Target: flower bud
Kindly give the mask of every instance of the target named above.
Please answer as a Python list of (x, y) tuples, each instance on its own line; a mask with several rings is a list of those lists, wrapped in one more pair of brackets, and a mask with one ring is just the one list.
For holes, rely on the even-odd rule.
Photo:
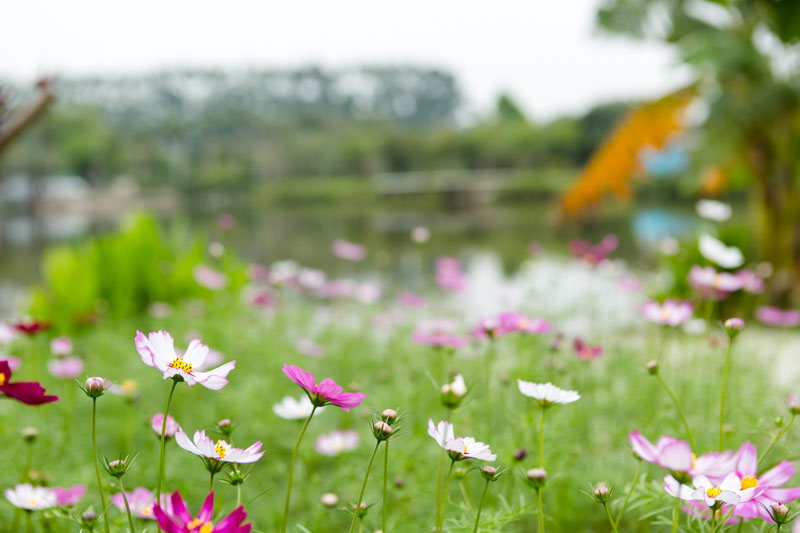
[(335, 493), (326, 493), (321, 496), (320, 500), (323, 505), (330, 508), (335, 506), (338, 504), (339, 498)]
[(786, 401), (789, 411), (794, 416), (800, 414), (800, 400), (796, 394), (792, 394), (787, 397)]
[(106, 389), (105, 382), (103, 378), (99, 377), (88, 377), (85, 382), (84, 391), (88, 396), (92, 398), (96, 398), (102, 396)]
[(454, 479), (461, 480), (465, 478), (467, 474), (467, 470), (463, 468), (459, 467), (454, 469), (453, 470), (452, 474)]
[(398, 417), (398, 415), (396, 411), (392, 409), (385, 409), (381, 414), (381, 419), (385, 422), (390, 425), (396, 421)]
[(773, 422), (777, 429), (778, 428), (783, 427), (784, 421), (783, 417), (779, 416), (777, 418), (776, 416)]
[(127, 457), (109, 461), (105, 458), (103, 459), (104, 467), (108, 474), (119, 479), (126, 474), (127, 471), (135, 459)]
[(610, 491), (608, 487), (605, 482), (601, 482), (595, 485), (593, 493), (594, 499), (599, 503), (605, 504), (609, 500), (610, 496)]
[(482, 477), (488, 481), (496, 481), (502, 474), (502, 472), (498, 472), (496, 468), (492, 466), (486, 465), (480, 470)]
[(98, 525), (98, 515), (91, 508), (80, 516), (80, 522), (83, 527), (91, 531)]
[(647, 363), (645, 367), (649, 374), (651, 375), (655, 375), (657, 374), (659, 369), (658, 362), (654, 360), (652, 360)]
[(393, 431), (392, 427), (387, 423), (383, 421), (376, 421), (373, 427), (373, 433), (376, 439), (380, 441), (388, 439), (392, 435)]
[(442, 385), (440, 398), (444, 406), (449, 409), (454, 409), (459, 407), (463, 399), (467, 393), (467, 389), (464, 381), (462, 375), (458, 374), (455, 377), (453, 382)]
[(357, 513), (357, 515), (359, 519), (363, 519), (363, 517), (367, 515), (368, 507), (365, 502), (364, 504), (363, 501), (357, 509), (355, 504), (351, 504), (351, 511), (355, 513)]
[(739, 318), (729, 318), (724, 322), (724, 326), (726, 331), (728, 335), (731, 340), (737, 336), (744, 328), (744, 321)]
[(782, 503), (778, 502), (772, 502), (770, 505), (769, 513), (771, 517), (776, 524), (783, 524), (789, 521), (789, 508)]
[(405, 484), (405, 480), (402, 476), (398, 476), (393, 479), (393, 484), (397, 487), (399, 488), (404, 486)]
[(546, 484), (547, 472), (542, 468), (536, 468), (526, 471), (526, 479), (529, 484), (534, 488), (538, 490), (542, 488)]
[(217, 428), (219, 432), (227, 436), (231, 435), (234, 429), (234, 425), (231, 420), (226, 418), (221, 420), (217, 422)]
[(23, 439), (26, 443), (31, 443), (35, 441), (38, 435), (38, 430), (33, 427), (26, 427), (21, 430), (21, 434)]
[(515, 451), (513, 456), (516, 461), (521, 461), (527, 456), (527, 452), (525, 449), (521, 448)]
[(226, 481), (232, 486), (243, 485), (249, 475), (242, 471), (234, 469), (230, 469), (228, 472), (228, 477)]

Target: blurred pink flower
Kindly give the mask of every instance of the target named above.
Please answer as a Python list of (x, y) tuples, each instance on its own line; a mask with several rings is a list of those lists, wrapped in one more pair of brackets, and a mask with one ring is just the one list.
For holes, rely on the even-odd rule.
[(620, 289), (626, 292), (633, 293), (639, 292), (643, 288), (643, 284), (642, 280), (635, 276), (624, 276), (618, 279), (617, 284)]
[(574, 239), (569, 242), (568, 246), (570, 251), (574, 258), (578, 259), (590, 265), (595, 265), (606, 259), (618, 246), (619, 242), (617, 235), (608, 234), (596, 245), (584, 240)]
[(714, 300), (721, 300), (727, 298), (731, 293), (739, 290), (743, 287), (742, 280), (735, 275), (724, 272), (719, 273), (712, 267), (703, 267), (696, 265), (690, 269), (688, 276), (689, 283), (703, 296)]
[(230, 230), (234, 228), (236, 224), (236, 221), (233, 215), (226, 213), (222, 213), (217, 218), (217, 225), (220, 229), (225, 230)]
[(355, 281), (347, 279), (340, 278), (328, 281), (317, 291), (317, 295), (322, 298), (328, 299), (341, 298), (351, 298), (355, 295), (357, 285)]
[(794, 309), (782, 310), (776, 307), (770, 306), (761, 306), (756, 309), (756, 317), (758, 321), (766, 325), (778, 327), (792, 328), (800, 325), (800, 311)]
[(734, 274), (739, 278), (742, 285), (742, 290), (752, 294), (761, 294), (764, 289), (764, 280), (756, 271), (748, 269), (741, 269)]
[(340, 258), (351, 261), (358, 262), (364, 260), (367, 254), (365, 246), (341, 239), (337, 239), (332, 246), (333, 254)]
[(326, 279), (326, 275), (321, 269), (301, 268), (297, 276), (296, 281), (301, 288), (312, 291), (317, 290), (324, 286)]
[(685, 474), (690, 477), (704, 475), (718, 482), (734, 469), (739, 456), (729, 451), (709, 453), (698, 457), (694, 454), (689, 443), (669, 436), (661, 436), (654, 445), (638, 431), (634, 431), (629, 434), (629, 438), (634, 454), (646, 462), (652, 463), (672, 472)]
[(0, 344), (4, 344), (8, 343), (12, 341), (17, 337), (18, 333), (13, 326), (5, 322), (0, 322)]
[(50, 344), (51, 350), (52, 355), (57, 356), (62, 356), (69, 355), (72, 351), (72, 342), (70, 338), (66, 336), (63, 336), (52, 339)]
[(224, 274), (205, 265), (200, 264), (194, 267), (193, 272), (194, 279), (202, 286), (208, 289), (216, 291), (225, 288), (228, 282), (227, 276)]
[(514, 332), (536, 334), (541, 334), (548, 333), (552, 328), (551, 323), (539, 318), (531, 318), (524, 314), (514, 311), (508, 311), (501, 313), (498, 317), (501, 332), (509, 333)]
[(59, 379), (72, 379), (76, 378), (82, 373), (84, 366), (83, 361), (77, 357), (67, 357), (63, 358), (54, 358), (47, 362), (48, 369), (52, 376)]
[(20, 368), (21, 364), (21, 359), (17, 357), (0, 354), (0, 361), (5, 361), (8, 365), (11, 371), (15, 371)]
[(414, 309), (420, 309), (426, 305), (426, 299), (423, 297), (412, 293), (407, 291), (401, 291), (397, 293), (396, 298), (399, 303), (406, 307)]
[[(153, 492), (143, 487), (137, 487), (131, 492), (125, 492), (132, 515), (142, 519), (150, 519), (155, 520), (153, 509), (156, 503), (156, 499)], [(126, 512), (123, 496), (121, 492), (117, 492), (110, 497), (110, 501), (116, 508), (122, 512)], [(167, 514), (172, 514), (171, 505), (167, 494), (162, 494), (162, 503), (166, 503)]]
[(343, 452), (355, 449), (359, 443), (359, 438), (357, 432), (353, 430), (335, 430), (327, 434), (320, 435), (316, 440), (314, 444), (314, 448), (318, 453), (328, 456), (336, 456)]
[(691, 303), (683, 301), (668, 299), (662, 305), (653, 300), (646, 302), (640, 306), (640, 311), (647, 321), (660, 325), (677, 326), (687, 321), (692, 317), (694, 309)]
[(454, 292), (459, 292), (465, 289), (466, 285), (466, 279), (462, 271), (461, 264), (457, 259), (450, 257), (439, 257), (436, 262), (436, 283), (442, 289)]
[(249, 304), (255, 307), (266, 309), (273, 307), (275, 303), (275, 294), (273, 290), (268, 288), (252, 288), (246, 292), (246, 298)]
[(402, 309), (397, 307), (393, 307), (384, 312), (373, 315), (371, 322), (374, 326), (385, 328), (393, 326), (402, 323), (406, 320), (407, 316), (406, 312)]
[(584, 342), (580, 337), (576, 337), (573, 342), (573, 346), (577, 357), (586, 361), (594, 359), (603, 355), (604, 351), (601, 346), (591, 346)]
[(456, 335), (439, 331), (440, 332), (427, 333), (419, 331), (414, 331), (412, 334), (412, 341), (421, 344), (429, 345), (434, 347), (456, 349), (463, 347), (467, 342), (466, 338)]
[(318, 359), (324, 357), (326, 352), (324, 347), (307, 338), (302, 338), (297, 341), (295, 345), (296, 350), (302, 354)]
[(268, 279), (269, 273), (268, 269), (264, 265), (253, 263), (248, 268), (248, 276), (251, 281), (267, 281)]
[(353, 298), (357, 301), (366, 304), (374, 303), (380, 299), (381, 293), (381, 287), (375, 283), (365, 282), (366, 283), (356, 284), (354, 291)]
[[(180, 426), (171, 415), (168, 415), (166, 425), (164, 429), (164, 433), (166, 437), (173, 437), (177, 431), (181, 429)], [(151, 427), (158, 437), (161, 437), (162, 427), (164, 418), (162, 413), (156, 413), (151, 420)]]
[(337, 385), (332, 379), (327, 378), (317, 384), (312, 374), (295, 365), (288, 365), (284, 364), (283, 371), (286, 376), (307, 391), (309, 398), (317, 407), (332, 404), (342, 408), (345, 412), (349, 412), (350, 408), (356, 407), (361, 404), (365, 396), (365, 393), (355, 392), (344, 393), (341, 386)]
[(68, 488), (56, 487), (52, 487), (52, 490), (56, 497), (58, 507), (70, 507), (76, 505), (82, 498), (86, 491), (86, 486), (80, 485), (75, 485)]

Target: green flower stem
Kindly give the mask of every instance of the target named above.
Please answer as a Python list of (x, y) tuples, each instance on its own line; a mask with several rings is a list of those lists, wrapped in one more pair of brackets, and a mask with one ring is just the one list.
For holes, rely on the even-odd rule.
[(625, 499), (621, 508), (618, 513), (614, 525), (618, 527), (628, 503), (635, 488), (637, 484), (641, 471), (642, 465), (642, 461), (638, 459), (638, 464), (636, 472), (630, 488)]
[(789, 430), (793, 423), (796, 417), (796, 414), (793, 414), (790, 421), (783, 430), (777, 433), (766, 450), (762, 454), (758, 460), (759, 464), (767, 455), (784, 434)]
[(609, 508), (606, 501), (605, 503), (604, 501), (603, 506), (606, 512), (613, 533), (617, 533), (617, 527), (615, 522), (612, 516)]
[(388, 481), (389, 448), (389, 440), (386, 440), (385, 444), (384, 453), (383, 491), (382, 510), (381, 529), (383, 533), (387, 532), (386, 525), (387, 501), (388, 487), (387, 488)]
[[(444, 470), (444, 461), (447, 454), (446, 450), (443, 449), (440, 457), (437, 476), (436, 503), (435, 524), (438, 525), (441, 511), (441, 503), (442, 481)], [(446, 412), (445, 421), (449, 421), (452, 410), (447, 407)]]
[(443, 530), (443, 526), (444, 522), (449, 490), (450, 482), (455, 461), (451, 459), (451, 463), (450, 467), (448, 471), (443, 498), (441, 515), (436, 529), (437, 533), (441, 533)]
[(159, 465), (156, 489), (157, 491), (157, 502), (161, 505), (162, 484), (165, 483), (165, 449), (166, 435), (165, 437), (167, 418), (168, 418), (171, 401), (178, 382), (177, 380), (173, 379), (173, 383), (169, 393), (163, 417), (161, 432), (160, 447), (160, 454)]
[[(675, 500), (675, 504), (673, 510), (673, 517), (671, 533), (675, 533), (678, 531), (679, 515), (680, 502), (680, 498), (676, 497)], [(712, 517), (712, 532), (713, 530), (713, 515)]]
[(731, 350), (733, 342), (733, 338), (732, 335), (729, 339), (724, 366), (721, 390), (720, 413), (719, 436), (719, 450), (723, 451), (724, 434), (723, 430), (724, 424), (724, 412), (725, 402), (726, 384)]
[(32, 516), (32, 511), (27, 511), (25, 512), (26, 516), (26, 529), (27, 533), (33, 533), (34, 529), (33, 527)]
[(541, 416), (540, 428), (539, 439), (539, 468), (543, 468), (543, 454), (544, 436), (543, 438), (544, 432), (544, 427), (545, 415), (546, 407), (542, 407)]
[(134, 523), (124, 486), (122, 481), (122, 477), (119, 477), (120, 490), (122, 495), (129, 523), (130, 529), (130, 533), (135, 533), (135, 528)]
[(30, 471), (32, 467), (33, 447), (33, 442), (31, 441), (26, 442), (28, 448), (27, 451), (27, 457), (24, 469), (22, 475), (22, 482), (24, 483), (29, 480)]
[(210, 474), (210, 480), (209, 489), (209, 493), (213, 491), (213, 482), (215, 474), (213, 471)]
[(473, 533), (477, 533), (479, 526), (483, 503), (487, 492), (490, 481), (487, 478), (485, 485), (478, 507), (476, 518), (473, 530)]
[(362, 502), (371, 468), (378, 449), (382, 441), (376, 439), (376, 445), (370, 457), (365, 474), (358, 500), (354, 509), (352, 523), (351, 521), (350, 533), (354, 533), (356, 523), (359, 517), (360, 506)]
[(688, 422), (678, 399), (669, 387), (659, 372), (656, 372), (656, 376), (665, 390), (672, 399), (681, 420), (685, 428), (688, 440), (692, 449), (696, 449)]
[(542, 488), (537, 488), (537, 509), (538, 529), (538, 533), (544, 533), (545, 529), (543, 507)]
[(281, 533), (285, 533), (287, 527), (290, 504), (293, 478), (293, 472), (297, 454), (300, 444), (308, 426), (316, 410), (317, 406), (315, 404), (311, 413), (302, 428), (293, 451), (290, 464), (287, 491), (285, 501), (283, 518), (281, 528)]
[(96, 403), (97, 397), (92, 398), (93, 403), (92, 412), (92, 443), (97, 482), (102, 506), (104, 523), (104, 529), (106, 533), (110, 531), (108, 522), (107, 511), (107, 505), (102, 484), (99, 468), (96, 441)]

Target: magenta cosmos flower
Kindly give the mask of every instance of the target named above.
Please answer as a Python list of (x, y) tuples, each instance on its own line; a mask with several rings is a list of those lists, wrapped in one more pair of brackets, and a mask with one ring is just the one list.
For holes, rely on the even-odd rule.
[(694, 310), (692, 305), (688, 302), (669, 299), (662, 304), (652, 300), (641, 305), (640, 310), (645, 319), (655, 324), (664, 325), (675, 327), (689, 320), (692, 316)]
[(602, 356), (604, 352), (603, 348), (598, 345), (592, 346), (587, 344), (582, 338), (578, 337), (574, 339), (573, 344), (576, 356), (581, 360), (588, 361)]
[(171, 335), (165, 331), (151, 332), (147, 337), (141, 332), (137, 331), (135, 342), (137, 350), (143, 362), (148, 366), (153, 366), (163, 373), (163, 379), (172, 378), (178, 381), (186, 381), (188, 386), (198, 383), (211, 390), (219, 390), (228, 384), (227, 375), (235, 366), (235, 361), (229, 362), (213, 370), (202, 372), (195, 370), (203, 365), (209, 353), (209, 348), (197, 340), (192, 340), (187, 349), (181, 356), (176, 353)]
[(313, 404), (317, 407), (321, 407), (328, 404), (332, 404), (341, 407), (345, 412), (349, 412), (350, 408), (356, 407), (361, 404), (365, 396), (365, 393), (353, 392), (347, 393), (343, 392), (343, 388), (335, 383), (333, 379), (327, 378), (317, 384), (312, 374), (294, 365), (288, 365), (284, 364), (283, 371), (286, 376), (303, 388), (308, 395)]
[(595, 265), (606, 259), (618, 246), (619, 242), (617, 235), (609, 234), (604, 237), (597, 245), (593, 244), (587, 241), (575, 239), (570, 241), (568, 245), (570, 251), (574, 258), (578, 259), (590, 265)]
[(0, 362), (0, 392), (6, 396), (17, 400), (27, 405), (38, 405), (58, 401), (58, 396), (45, 394), (45, 389), (39, 382), (11, 382), (11, 370), (9, 364), (5, 359)]
[(153, 508), (160, 530), (167, 533), (249, 533), (252, 528), (251, 524), (242, 524), (247, 516), (243, 506), (239, 506), (235, 510), (215, 524), (212, 521), (214, 512), (213, 507), (214, 492), (209, 493), (205, 500), (201, 509), (196, 517), (192, 517), (177, 490), (171, 495), (172, 507), (171, 517), (158, 504)]
[(794, 309), (782, 310), (776, 307), (768, 306), (761, 306), (756, 309), (756, 317), (758, 321), (766, 325), (777, 327), (781, 327), (792, 328), (800, 325), (800, 311)]
[(31, 318), (27, 318), (18, 321), (12, 325), (14, 329), (19, 332), (31, 336), (44, 331), (50, 328), (50, 323), (46, 321)]
[(80, 485), (75, 485), (69, 488), (57, 487), (53, 487), (52, 490), (56, 497), (57, 505), (61, 507), (70, 507), (76, 505), (82, 498), (86, 491), (86, 486)]
[(466, 279), (461, 268), (461, 264), (457, 259), (450, 257), (441, 257), (437, 259), (435, 268), (436, 272), (436, 283), (442, 289), (454, 292), (461, 292), (466, 286)]
[[(127, 499), (132, 515), (142, 519), (155, 520), (154, 509), (156, 503), (156, 499), (153, 492), (143, 487), (137, 487), (131, 492), (124, 492)], [(116, 508), (122, 512), (126, 512), (125, 504), (122, 492), (118, 492), (110, 497), (110, 501)], [(167, 494), (162, 494), (162, 507), (168, 516), (172, 514), (172, 506)]]
[(688, 276), (689, 283), (703, 296), (714, 300), (722, 300), (726, 298), (733, 292), (740, 290), (743, 286), (742, 279), (735, 275), (724, 272), (718, 272), (712, 267), (703, 267), (696, 265), (690, 269)]
[(180, 447), (189, 452), (204, 458), (226, 463), (231, 463), (244, 464), (257, 462), (263, 456), (265, 452), (260, 450), (263, 444), (259, 441), (245, 449), (235, 448), (223, 440), (217, 440), (216, 443), (206, 435), (202, 429), (195, 432), (191, 441), (184, 431), (179, 428), (175, 435), (176, 442)]
[(800, 488), (780, 488), (794, 476), (796, 471), (791, 462), (783, 461), (774, 467), (759, 475), (757, 461), (757, 448), (748, 441), (742, 445), (736, 456), (737, 460), (734, 472), (738, 479), (742, 490), (751, 488), (755, 489), (755, 495), (751, 500), (740, 503), (734, 506), (733, 516), (748, 519), (760, 517), (766, 521), (771, 522), (770, 515), (767, 510), (772, 502), (787, 503), (800, 498)]
[(704, 475), (715, 481), (721, 481), (735, 466), (738, 457), (729, 451), (717, 453), (711, 453), (698, 457), (693, 453), (689, 443), (669, 436), (661, 436), (654, 445), (636, 430), (629, 434), (629, 439), (634, 453), (644, 461), (655, 464), (671, 472), (683, 481), (696, 476)]

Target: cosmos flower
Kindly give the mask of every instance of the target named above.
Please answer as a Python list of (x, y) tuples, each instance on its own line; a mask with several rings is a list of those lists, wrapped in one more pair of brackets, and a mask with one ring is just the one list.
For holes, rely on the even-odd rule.
[(45, 403), (54, 402), (58, 400), (57, 396), (45, 394), (45, 389), (37, 382), (11, 382), (11, 372), (10, 367), (7, 361), (0, 361), (0, 393), (17, 400), (28, 405), (40, 405)]
[(580, 337), (576, 337), (573, 341), (573, 347), (576, 355), (580, 360), (588, 361), (602, 356), (604, 352), (602, 347), (598, 345), (592, 346), (587, 343)]
[[(156, 499), (153, 492), (143, 487), (137, 487), (131, 492), (125, 492), (131, 512), (131, 514), (139, 518), (146, 519), (155, 520), (153, 509), (156, 503)], [(110, 497), (110, 501), (116, 508), (122, 512), (126, 512), (123, 496), (121, 492), (117, 492)], [(165, 493), (162, 497), (163, 502), (162, 508), (166, 509), (168, 515), (172, 515), (172, 506), (168, 497)]]
[(459, 292), (465, 289), (466, 285), (466, 279), (461, 268), (461, 264), (457, 259), (450, 257), (441, 257), (436, 260), (435, 271), (436, 269), (436, 282), (439, 287), (445, 290), (453, 292)]
[(715, 271), (713, 267), (703, 267), (696, 265), (690, 269), (688, 276), (688, 282), (704, 296), (716, 300), (720, 300), (724, 299), (731, 293), (742, 289), (742, 280), (735, 275), (723, 272), (719, 273)]
[(27, 318), (18, 321), (12, 325), (14, 329), (19, 332), (31, 336), (46, 330), (50, 328), (50, 323), (45, 321), (31, 318)]
[(235, 227), (236, 223), (234, 216), (228, 213), (221, 213), (217, 218), (217, 226), (221, 229), (226, 231), (231, 230)]
[(441, 421), (437, 424), (434, 424), (433, 420), (429, 418), (428, 429), (428, 433), (437, 443), (441, 447), (446, 450), (453, 461), (459, 461), (469, 459), (474, 459), (492, 462), (496, 460), (496, 455), (492, 453), (489, 445), (478, 441), (471, 437), (455, 437), (452, 423), (445, 421)]
[[(667, 470), (679, 477), (690, 477), (704, 475), (718, 482), (734, 469), (738, 457), (729, 451), (710, 453), (697, 457), (693, 452), (689, 443), (669, 436), (661, 436), (654, 445), (638, 431), (634, 431), (629, 434), (629, 439), (634, 453), (644, 461), (655, 464)], [(683, 474), (686, 476), (678, 476), (678, 474)]]
[(522, 313), (511, 311), (507, 311), (500, 314), (498, 318), (501, 334), (517, 332), (520, 333), (541, 334), (548, 333), (552, 328), (551, 323), (539, 318), (531, 318)]
[(21, 359), (17, 357), (10, 356), (2, 354), (0, 354), (0, 361), (4, 361), (8, 363), (10, 370), (13, 372), (20, 368), (21, 364)]
[[(177, 431), (181, 430), (180, 426), (171, 415), (167, 415), (167, 420), (166, 425), (164, 428), (164, 433), (167, 438), (173, 437)], [(164, 418), (163, 413), (156, 413), (151, 420), (151, 427), (157, 436), (161, 437)]]
[(426, 302), (425, 298), (407, 291), (399, 291), (396, 296), (396, 300), (402, 305), (408, 308), (415, 309), (419, 309), (425, 306)]
[(11, 342), (16, 338), (18, 334), (16, 328), (9, 324), (5, 322), (0, 321), (0, 344), (6, 344)]
[(228, 279), (226, 275), (206, 265), (198, 264), (200, 265), (195, 266), (192, 272), (195, 280), (198, 284), (210, 290), (218, 291), (227, 287)]
[(696, 204), (696, 212), (702, 217), (717, 222), (721, 222), (729, 219), (732, 213), (732, 209), (730, 205), (720, 201), (709, 199), (701, 199)]
[(215, 524), (212, 522), (214, 514), (214, 507), (213, 503), (214, 495), (213, 491), (207, 496), (197, 517), (192, 517), (177, 490), (171, 496), (172, 510), (169, 514), (159, 505), (154, 506), (154, 513), (160, 529), (166, 533), (250, 533), (253, 525), (249, 524), (242, 525), (247, 516), (243, 506), (239, 506), (235, 510)]
[(355, 262), (363, 261), (366, 257), (366, 248), (361, 245), (341, 239), (337, 239), (332, 246), (333, 253), (339, 258)]
[[(311, 400), (306, 396), (301, 396), (297, 399), (291, 396), (285, 396), (279, 403), (273, 404), (272, 409), (275, 414), (284, 419), (295, 420), (308, 418), (311, 414), (313, 407)], [(317, 412), (322, 411), (326, 407), (318, 407)]]
[(319, 359), (325, 357), (326, 351), (324, 347), (310, 339), (304, 338), (298, 340), (295, 345), (296, 350), (302, 354)]
[(56, 497), (57, 506), (62, 507), (68, 507), (76, 505), (83, 497), (86, 491), (86, 486), (80, 485), (75, 485), (69, 488), (57, 487), (52, 487), (52, 490)]
[(619, 240), (616, 235), (610, 234), (604, 237), (599, 243), (595, 245), (587, 241), (574, 239), (569, 242), (568, 247), (573, 257), (582, 261), (590, 265), (597, 265), (608, 257), (619, 246)]
[(318, 453), (328, 456), (335, 456), (343, 452), (355, 449), (359, 443), (359, 438), (357, 432), (353, 430), (335, 430), (327, 434), (320, 435), (314, 442), (314, 448)]
[(664, 325), (675, 327), (689, 320), (692, 316), (694, 309), (691, 303), (669, 299), (662, 304), (652, 300), (645, 303), (640, 307), (640, 311), (646, 320), (655, 324)]
[(186, 381), (188, 386), (198, 383), (211, 390), (219, 390), (228, 384), (227, 375), (235, 366), (235, 361), (229, 362), (211, 371), (203, 372), (195, 370), (203, 365), (209, 353), (209, 348), (197, 340), (191, 341), (185, 353), (180, 356), (176, 353), (171, 335), (165, 331), (151, 332), (147, 337), (141, 332), (137, 331), (135, 342), (137, 350), (143, 362), (148, 366), (153, 366), (162, 372), (164, 379), (171, 378)]
[(264, 455), (265, 451), (260, 451), (262, 443), (258, 441), (246, 449), (234, 448), (230, 444), (223, 440), (217, 440), (216, 443), (206, 435), (202, 429), (195, 432), (191, 441), (184, 431), (179, 428), (175, 434), (175, 441), (183, 449), (201, 457), (227, 463), (247, 464), (256, 462)]
[(412, 229), (411, 234), (411, 240), (416, 243), (421, 244), (427, 242), (431, 237), (430, 231), (427, 227), (423, 226), (417, 226)]
[(65, 357), (61, 358), (51, 359), (47, 364), (49, 372), (55, 377), (61, 379), (75, 379), (82, 373), (84, 366), (83, 361), (77, 357)]
[(8, 501), (17, 508), (31, 511), (47, 509), (57, 506), (57, 496), (53, 490), (39, 486), (35, 487), (27, 483), (17, 485), (13, 488), (5, 489), (4, 494)]
[(750, 269), (741, 269), (734, 274), (739, 278), (743, 291), (753, 294), (761, 294), (764, 290), (764, 278), (757, 272)]
[(321, 269), (301, 268), (296, 278), (296, 282), (298, 286), (304, 289), (312, 291), (320, 289), (326, 283), (326, 275)]
[(313, 404), (319, 407), (329, 404), (331, 404), (341, 407), (345, 412), (349, 412), (349, 409), (360, 405), (366, 394), (357, 392), (345, 393), (340, 385), (339, 387), (331, 378), (327, 378), (317, 384), (313, 375), (297, 366), (284, 364), (283, 371), (286, 376), (304, 389), (308, 395)]
[(536, 383), (525, 381), (518, 379), (518, 390), (524, 395), (538, 400), (543, 407), (548, 407), (553, 404), (565, 404), (575, 402), (581, 398), (577, 391), (561, 389), (550, 383)]
[(800, 311), (794, 309), (784, 310), (771, 306), (761, 306), (756, 309), (756, 317), (758, 321), (766, 325), (777, 327), (792, 328), (800, 325)]
[(65, 356), (71, 353), (73, 348), (71, 339), (66, 336), (63, 336), (52, 339), (50, 344), (51, 350), (52, 355), (57, 356)]
[(282, 261), (277, 261), (270, 266), (268, 277), (270, 283), (278, 287), (289, 285), (295, 281), (301, 267), (295, 261), (289, 260), (284, 260)]
[(731, 246), (727, 246), (719, 240), (707, 234), (703, 234), (699, 237), (698, 244), (700, 253), (705, 258), (723, 268), (736, 268), (740, 266), (744, 263), (744, 257), (742, 253), (738, 248)]
[(734, 473), (729, 473), (719, 485), (715, 485), (708, 477), (702, 475), (694, 477), (692, 481), (695, 488), (693, 489), (686, 485), (679, 482), (670, 475), (665, 476), (665, 491), (672, 496), (683, 500), (704, 502), (709, 508), (725, 504), (735, 505), (752, 499), (756, 490), (754, 486), (742, 490), (741, 479)]

